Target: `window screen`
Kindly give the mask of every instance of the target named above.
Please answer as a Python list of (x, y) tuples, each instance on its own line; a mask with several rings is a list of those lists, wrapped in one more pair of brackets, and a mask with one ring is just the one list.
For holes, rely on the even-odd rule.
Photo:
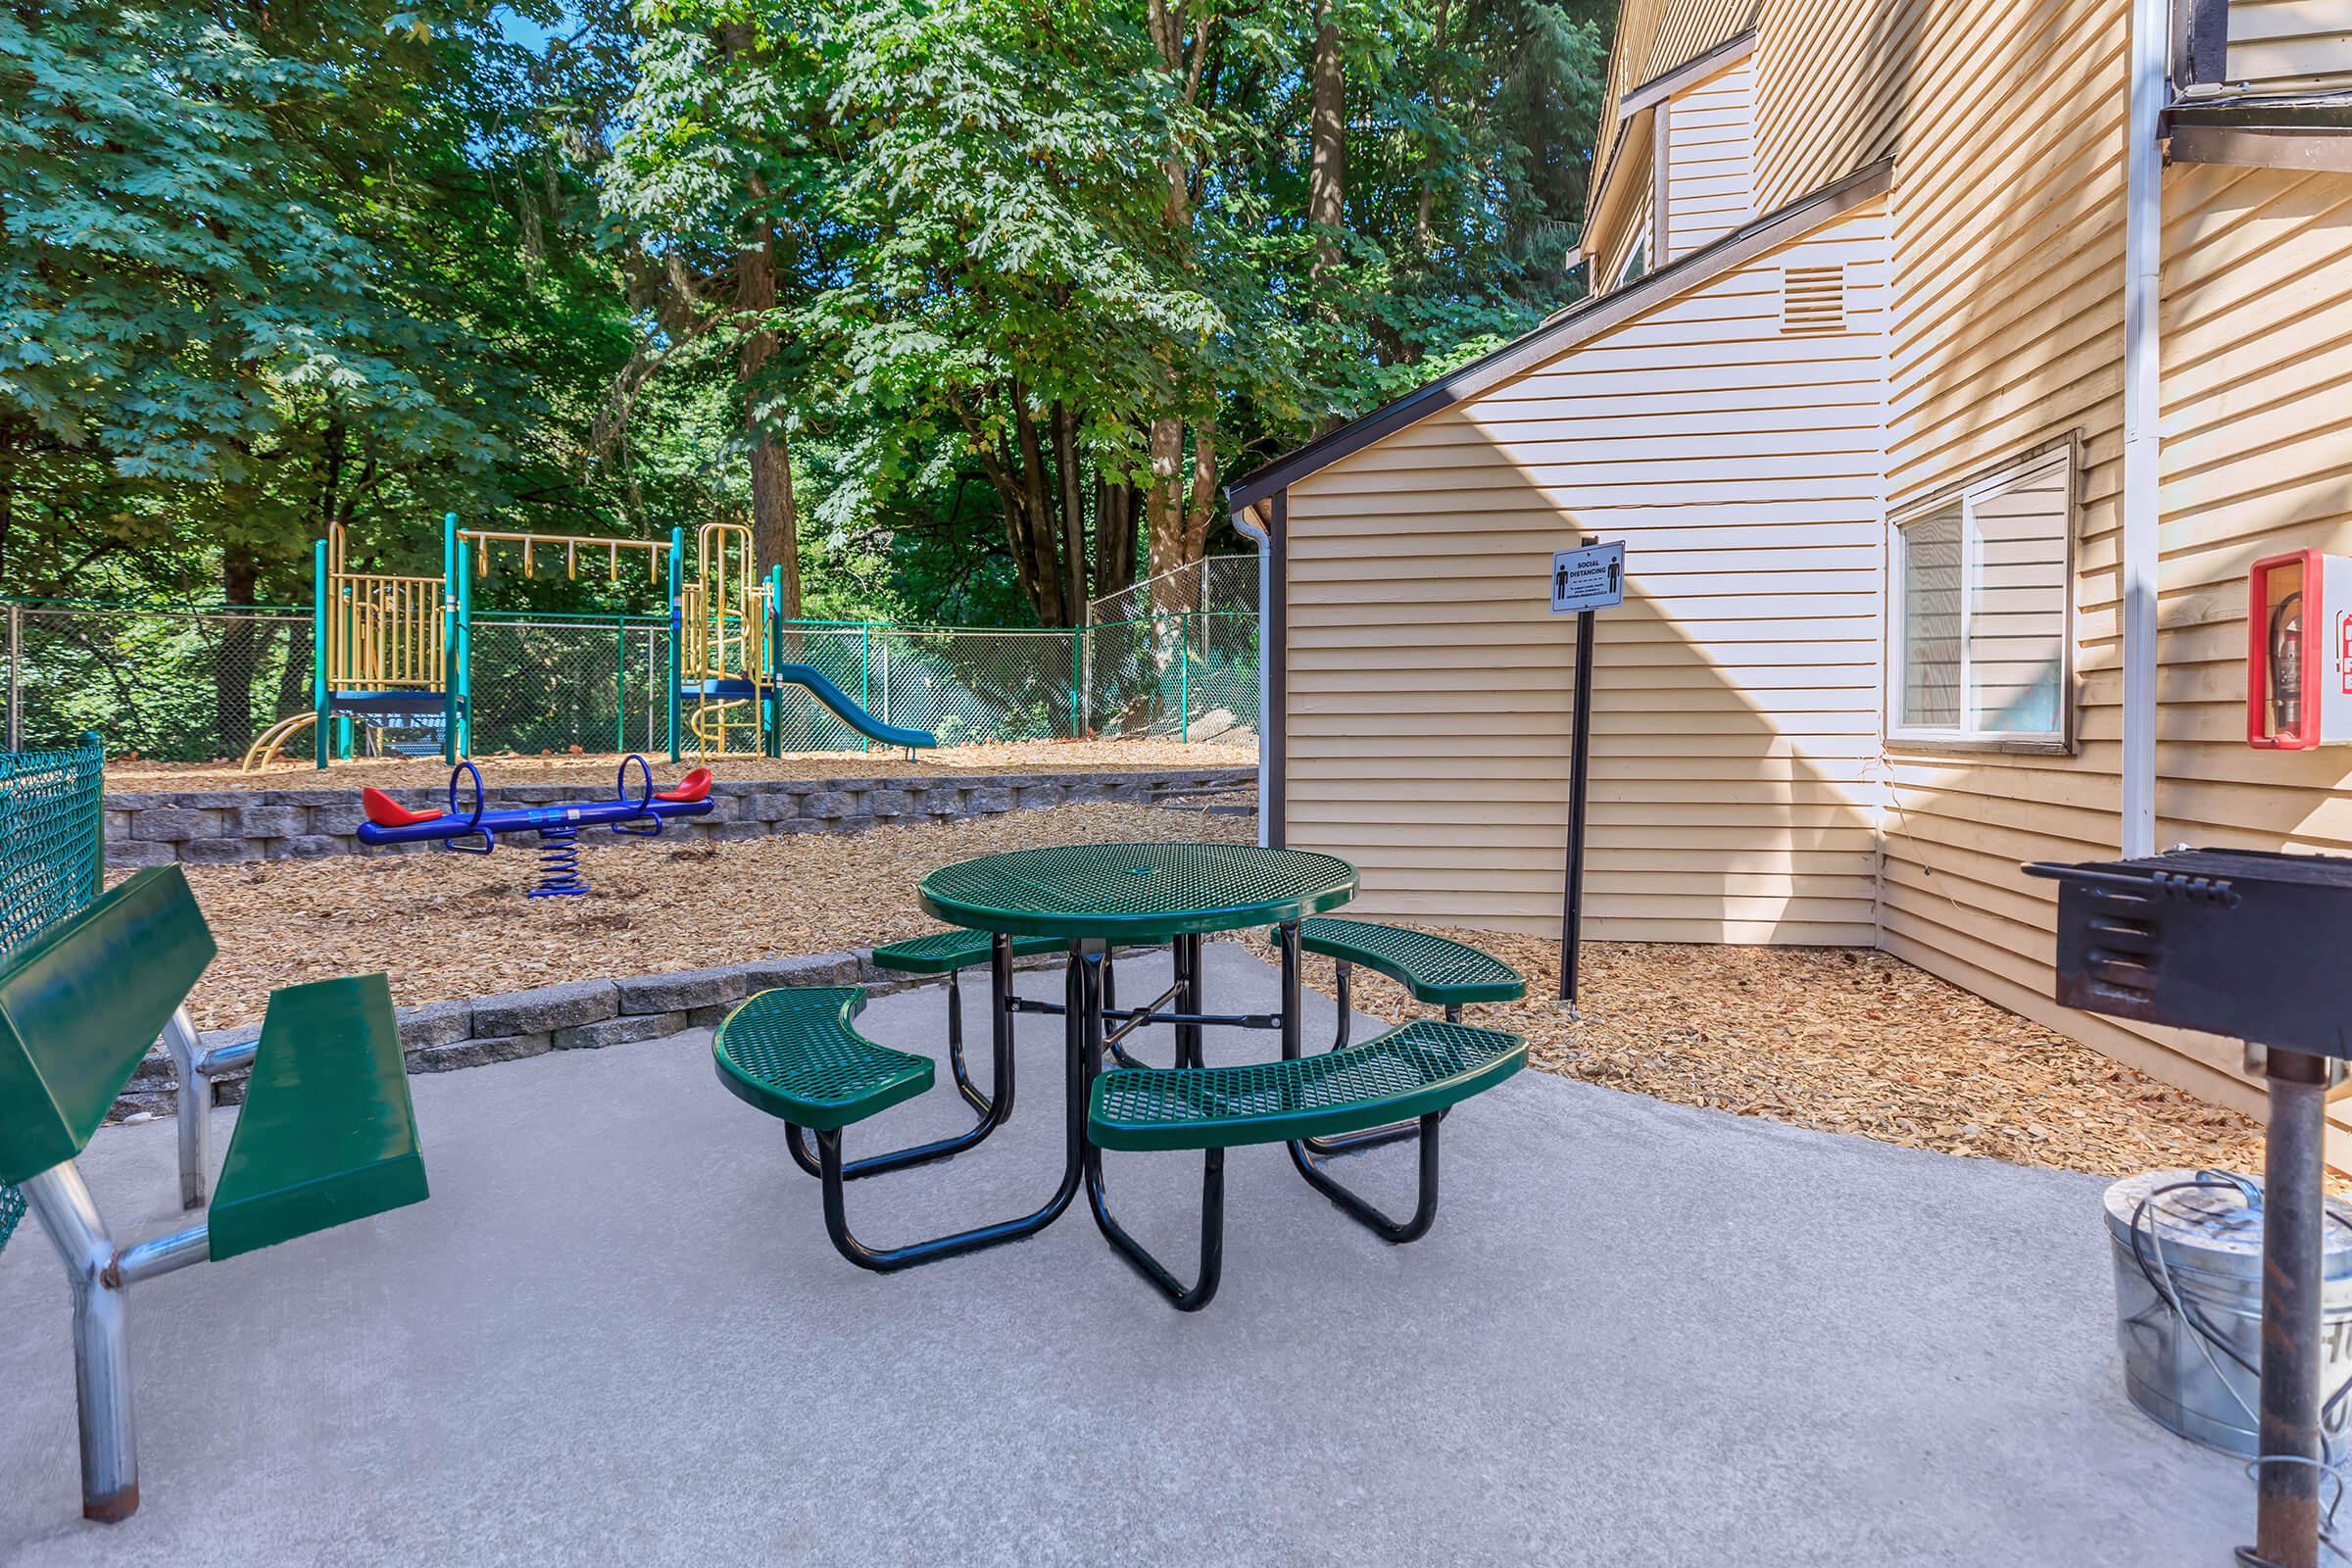
[(2064, 692), (2069, 664), (2068, 591), (2072, 481), (2070, 458), (2062, 453), (1980, 482), (1962, 493), (1897, 518), (1894, 529), (1895, 603), (1893, 647), (1899, 667), (1891, 684), (1889, 733), (1899, 737), (1934, 740), (2063, 742), (2066, 738)]

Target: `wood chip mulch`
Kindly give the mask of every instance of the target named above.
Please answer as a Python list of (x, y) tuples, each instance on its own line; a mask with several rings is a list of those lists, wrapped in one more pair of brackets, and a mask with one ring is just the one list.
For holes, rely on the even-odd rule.
[[(1556, 1005), (1559, 943), (1527, 936), (1429, 928), (1496, 955), (1528, 976), (1530, 998), (1517, 1004), (1467, 1006), (1463, 1021), (1522, 1034), (1531, 1041), (1531, 1062), (1553, 1073), (1665, 1100), (1929, 1150), (2120, 1176), (2162, 1167), (2262, 1169), (2263, 1129), (2252, 1119), (2210, 1103), (1885, 954), (1866, 950), (1589, 943), (1582, 949), (1579, 1022)], [(1357, 1009), (1398, 1019), (1415, 1007), (1397, 986), (1357, 969)], [(1330, 965), (1317, 959), (1309, 976), (1327, 990)]]
[[(949, 775), (1250, 767), (1257, 762), (1254, 742), (1098, 739), (975, 745), (921, 751), (911, 765), (901, 751), (795, 753), (779, 759), (730, 755), (711, 763), (719, 780), (796, 780), (930, 774)], [(321, 773), (306, 754), (298, 760), (281, 760), (262, 773), (240, 773), (236, 761), (163, 762), (109, 757), (105, 777), (109, 793), (333, 788), (391, 788), (443, 786), (451, 769), (437, 759), (374, 758), (336, 762)], [(623, 754), (540, 754), (483, 753), (474, 758), (487, 784), (612, 784)], [(690, 754), (679, 764), (647, 753), (657, 778), (666, 780), (698, 764)]]
[[(1584, 952), (1583, 1021), (1571, 1021), (1551, 1002), (1558, 945), (1542, 938), (1445, 930), (1512, 963), (1531, 981), (1527, 1002), (1467, 1008), (1466, 1020), (1527, 1035), (1535, 1064), (1565, 1076), (1666, 1100), (1930, 1150), (2117, 1175), (2172, 1165), (2260, 1170), (2262, 1130), (2250, 1119), (2207, 1103), (1883, 954), (1853, 950), (1590, 943)], [(872, 944), (935, 928), (914, 904), (913, 885), (934, 866), (1001, 850), (1090, 841), (1179, 839), (1253, 842), (1253, 818), (1189, 808), (1096, 804), (834, 835), (782, 836), (705, 846), (663, 840), (583, 843), (589, 897), (528, 901), (535, 857), (526, 839), (483, 858), (431, 854), (186, 868), (221, 949), (190, 1005), (204, 1028), (258, 1020), (271, 987), (383, 968), (401, 1004), (473, 997), (585, 978), (624, 976)], [(1414, 1009), (1399, 989), (1359, 969), (1356, 1005), (1397, 1019)], [(1331, 965), (1313, 959), (1308, 979), (1328, 992)]]

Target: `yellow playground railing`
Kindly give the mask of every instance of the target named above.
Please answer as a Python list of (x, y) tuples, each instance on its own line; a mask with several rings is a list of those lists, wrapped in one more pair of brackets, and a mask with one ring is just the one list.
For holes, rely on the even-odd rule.
[(727, 752), (731, 736), (749, 734), (757, 748), (760, 735), (760, 683), (768, 666), (769, 594), (758, 574), (752, 531), (742, 524), (710, 521), (697, 530), (697, 577), (680, 591), (681, 677), (695, 697), (688, 722), (700, 761)]

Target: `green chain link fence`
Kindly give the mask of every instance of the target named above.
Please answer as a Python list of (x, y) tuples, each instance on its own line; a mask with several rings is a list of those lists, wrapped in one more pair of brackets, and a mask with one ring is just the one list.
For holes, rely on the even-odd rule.
[[(90, 903), (97, 895), (102, 874), (100, 799), (103, 785), (103, 750), (94, 739), (57, 750), (0, 755), (0, 953), (11, 951)], [(0, 1183), (0, 1249), (4, 1249), (25, 1210), (20, 1190)]]
[[(883, 721), (930, 730), (946, 745), (1074, 738), (1250, 739), (1257, 730), (1256, 573), (1253, 558), (1215, 558), (1097, 602), (1079, 630), (1006, 630), (810, 621), (786, 623), (779, 659), (813, 665)], [(5, 606), (6, 719), (10, 747), (56, 745), (96, 730), (118, 758), (182, 761), (235, 760), (272, 720), (313, 710), (312, 617), (307, 607), (127, 606), (24, 601)], [(471, 748), (478, 755), (666, 750), (668, 627), (665, 616), (476, 612), (471, 622)], [(786, 690), (777, 715), (786, 752), (860, 752), (870, 744), (806, 691)], [(438, 749), (437, 720), (396, 738), (416, 750)]]

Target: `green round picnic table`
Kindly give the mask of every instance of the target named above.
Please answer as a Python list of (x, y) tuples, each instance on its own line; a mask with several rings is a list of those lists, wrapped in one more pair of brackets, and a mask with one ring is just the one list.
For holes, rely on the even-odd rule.
[(921, 878), (918, 892), (925, 912), (955, 924), (1003, 934), (1102, 939), (1115, 943), (1157, 943), (1193, 935), (1294, 922), (1344, 905), (1357, 892), (1357, 874), (1347, 861), (1322, 854), (1215, 843), (1165, 842), (1076, 845), (998, 854), (942, 867)]

